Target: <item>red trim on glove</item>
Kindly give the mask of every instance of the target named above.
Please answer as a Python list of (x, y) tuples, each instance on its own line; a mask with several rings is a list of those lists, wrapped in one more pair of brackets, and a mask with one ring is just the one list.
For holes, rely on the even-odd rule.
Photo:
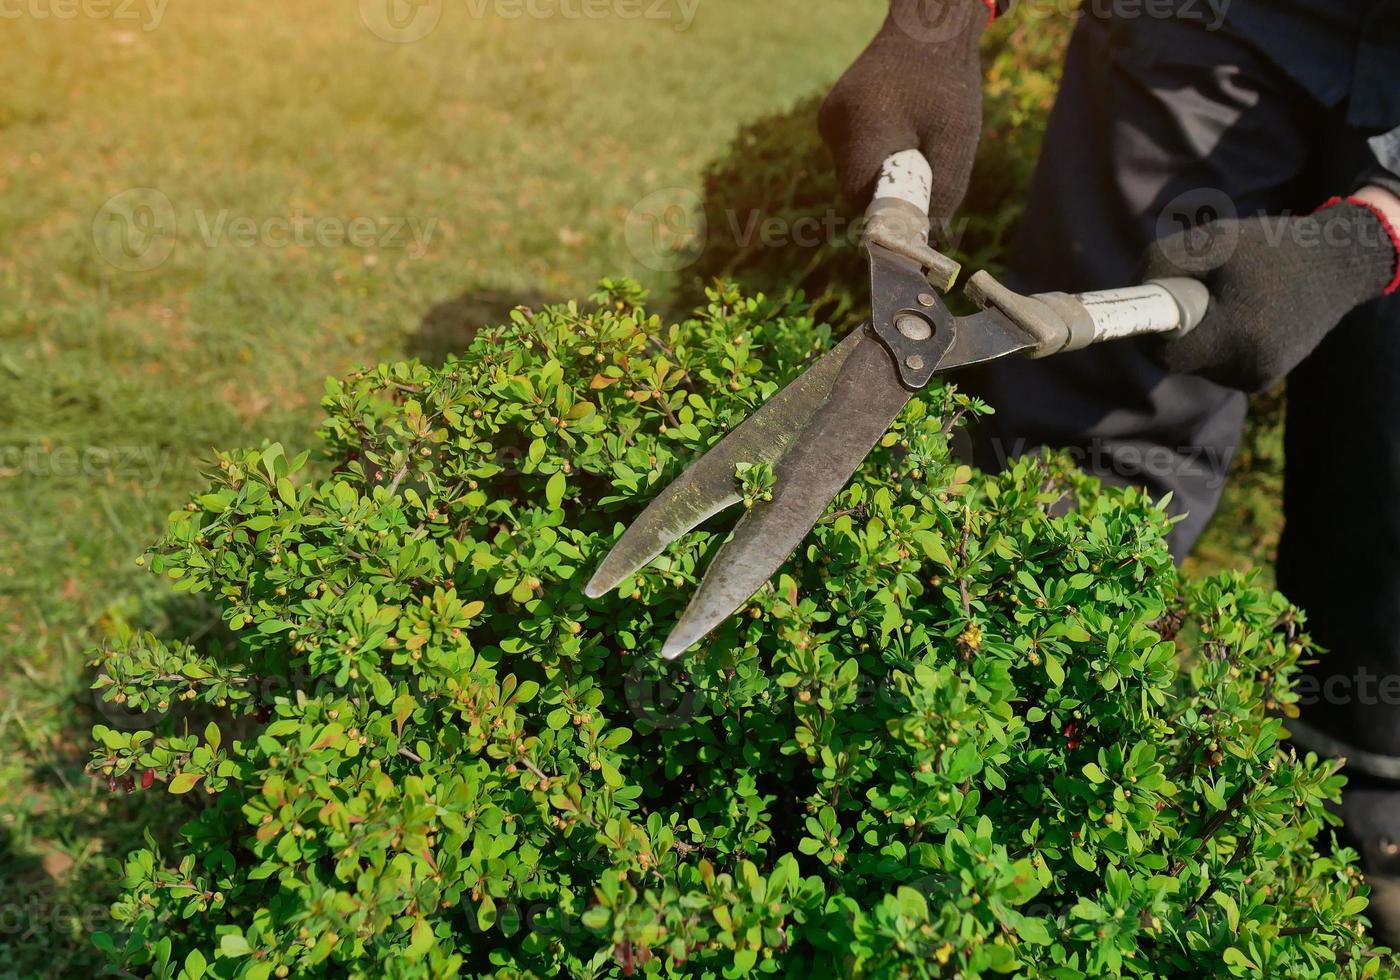
[(989, 26), (995, 22), (997, 14), (996, 0), (983, 0), (984, 5), (987, 7), (989, 13), (988, 20), (988, 24)]
[(1322, 204), (1314, 213), (1318, 213), (1329, 208), (1342, 203), (1354, 204), (1366, 208), (1375, 216), (1390, 239), (1396, 256), (1396, 267), (1395, 276), (1382, 294), (1388, 296), (1400, 291), (1400, 234), (1384, 213), (1379, 209), (1370, 203), (1351, 196), (1345, 197), (1334, 196)]

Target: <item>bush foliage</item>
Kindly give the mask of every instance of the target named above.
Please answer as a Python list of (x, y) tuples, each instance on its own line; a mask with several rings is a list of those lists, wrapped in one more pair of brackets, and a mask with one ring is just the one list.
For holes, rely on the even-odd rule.
[(678, 667), (656, 655), (726, 525), (690, 535), (613, 594), (594, 602), (580, 589), (639, 506), (832, 340), (801, 306), (717, 289), (697, 315), (670, 326), (643, 311), (635, 286), (607, 282), (591, 306), (558, 306), (489, 331), (438, 370), (410, 362), (381, 366), (328, 385), (321, 447), (292, 457), (278, 445), (218, 454), (208, 489), (175, 515), (147, 560), (176, 589), (212, 597), (237, 640), (225, 650), (131, 634), (97, 657), (103, 698), (160, 719), (137, 733), (98, 727), (91, 765), (109, 778), (175, 794), (190, 818), (173, 850), (150, 845), (126, 858), (115, 929), (97, 939), (118, 965), (155, 976), (875, 976), (1359, 976), (1377, 971), (1361, 933), (1365, 891), (1345, 852), (1323, 857), (1314, 849), (1341, 781), (1330, 763), (1298, 758), (1279, 744), (1297, 659), (1308, 647), (1297, 612), (1241, 575), (1184, 582), (1162, 546), (1167, 520), (1140, 492), (1101, 489), (1060, 461), (1028, 460), (989, 478), (949, 460), (950, 431), (982, 408), (945, 387), (917, 397), (802, 549), (748, 606)]

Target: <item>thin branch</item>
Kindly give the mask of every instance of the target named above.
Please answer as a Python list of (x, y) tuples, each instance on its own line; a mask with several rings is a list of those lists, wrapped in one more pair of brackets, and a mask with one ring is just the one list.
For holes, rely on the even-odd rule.
[(950, 434), (953, 429), (965, 414), (966, 409), (958, 409), (945, 423), (942, 428), (940, 434), (946, 436)]
[[(1224, 810), (1214, 816), (1202, 826), (1193, 839), (1204, 844), (1227, 823), (1244, 802), (1248, 786), (1242, 786), (1228, 801)], [(1179, 876), (1185, 865), (1184, 859), (1178, 858), (1172, 865), (1168, 872), (1169, 877)]]
[(417, 445), (407, 454), (405, 462), (395, 475), (388, 487), (388, 494), (392, 497), (397, 491), (400, 484), (407, 474), (411, 465), (413, 457), (413, 453), (416, 452)]
[(967, 558), (967, 551), (970, 535), (970, 509), (964, 506), (963, 526), (961, 538), (956, 550), (960, 571), (957, 581), (961, 603), (965, 617), (971, 618), (970, 597), (967, 582), (965, 565)]
[(531, 772), (539, 778), (547, 783), (551, 781), (549, 776), (540, 769), (527, 757), (523, 754), (518, 756), (518, 761), (526, 767)]
[(833, 523), (841, 517), (855, 515), (864, 515), (865, 511), (864, 505), (836, 511), (824, 517), (817, 522), (820, 524)]
[(667, 403), (663, 390), (656, 392), (656, 398), (660, 405), (668, 420), (669, 425), (673, 428), (679, 428), (680, 424), (677, 418)]

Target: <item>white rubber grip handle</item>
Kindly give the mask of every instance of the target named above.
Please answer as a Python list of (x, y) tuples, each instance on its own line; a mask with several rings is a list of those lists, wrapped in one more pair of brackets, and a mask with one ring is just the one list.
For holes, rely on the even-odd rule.
[(1188, 280), (1168, 280), (1172, 288), (1154, 282), (1138, 286), (1079, 294), (1075, 297), (1083, 304), (1093, 323), (1094, 343), (1147, 334), (1186, 333), (1195, 327), (1204, 313), (1206, 300), (1203, 287)]
[(894, 154), (884, 161), (874, 194), (874, 200), (895, 199), (907, 202), (926, 215), (929, 211), (933, 182), (933, 174), (930, 164), (919, 150), (911, 149)]

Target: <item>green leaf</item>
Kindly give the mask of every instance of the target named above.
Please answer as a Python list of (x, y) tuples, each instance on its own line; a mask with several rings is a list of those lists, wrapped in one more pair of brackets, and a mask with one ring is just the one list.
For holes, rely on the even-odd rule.
[(1222, 891), (1216, 890), (1212, 896), (1213, 901), (1225, 911), (1228, 924), (1232, 933), (1237, 932), (1239, 924), (1239, 908), (1234, 898)]
[(734, 928), (732, 919), (729, 912), (728, 908), (722, 905), (717, 905), (712, 908), (711, 913), (715, 920), (725, 932), (732, 933)]
[(249, 955), (253, 950), (242, 934), (227, 933), (220, 937), (220, 955), (227, 958), (235, 958)]
[(947, 569), (952, 569), (954, 564), (940, 536), (931, 532), (921, 532), (916, 538), (926, 557)]
[(922, 921), (928, 919), (928, 907), (924, 896), (916, 890), (908, 887), (901, 887), (897, 889), (896, 896), (902, 910), (905, 914), (918, 921)]
[(381, 706), (387, 706), (394, 698), (394, 689), (388, 678), (376, 670), (369, 677), (371, 688), (375, 701)]
[(296, 509), (298, 505), (298, 501), (296, 491), (291, 481), (284, 476), (277, 481), (277, 492), (279, 497), (286, 506), (292, 509)]
[(556, 472), (548, 481), (546, 489), (546, 497), (550, 507), (556, 509), (561, 505), (566, 488), (566, 478), (562, 472)]
[(1096, 863), (1093, 857), (1083, 848), (1076, 844), (1071, 846), (1071, 852), (1073, 860), (1086, 871), (1094, 871), (1096, 868)]
[(1225, 796), (1210, 783), (1202, 783), (1202, 793), (1212, 808), (1218, 811), (1222, 811), (1226, 810), (1228, 806), (1228, 802)]
[[(433, 931), (427, 919), (420, 916), (416, 921), (411, 931), (411, 937), (407, 952), (412, 959), (420, 959), (432, 946), (434, 939)], [(490, 923), (483, 923), (483, 927), (490, 928)]]
[(623, 778), (616, 768), (606, 761), (600, 762), (600, 770), (605, 782), (605, 784), (615, 789), (623, 786), (624, 782)]
[(488, 893), (483, 895), (477, 910), (478, 924), (483, 929), (489, 929), (496, 923), (497, 911), (493, 897)]
[(228, 508), (228, 502), (222, 495), (211, 493), (202, 495), (197, 498), (199, 505), (205, 510), (214, 514), (221, 514)]
[(1024, 918), (1017, 927), (1016, 931), (1023, 940), (1034, 945), (1050, 945), (1053, 939), (1043, 920), (1036, 918)]
[(1222, 955), (1223, 962), (1233, 967), (1237, 967), (1242, 971), (1257, 971), (1258, 967), (1241, 951), (1237, 948), (1232, 946), (1227, 948)]
[(168, 793), (179, 795), (189, 792), (203, 778), (201, 773), (184, 771), (173, 777), (168, 785)]

